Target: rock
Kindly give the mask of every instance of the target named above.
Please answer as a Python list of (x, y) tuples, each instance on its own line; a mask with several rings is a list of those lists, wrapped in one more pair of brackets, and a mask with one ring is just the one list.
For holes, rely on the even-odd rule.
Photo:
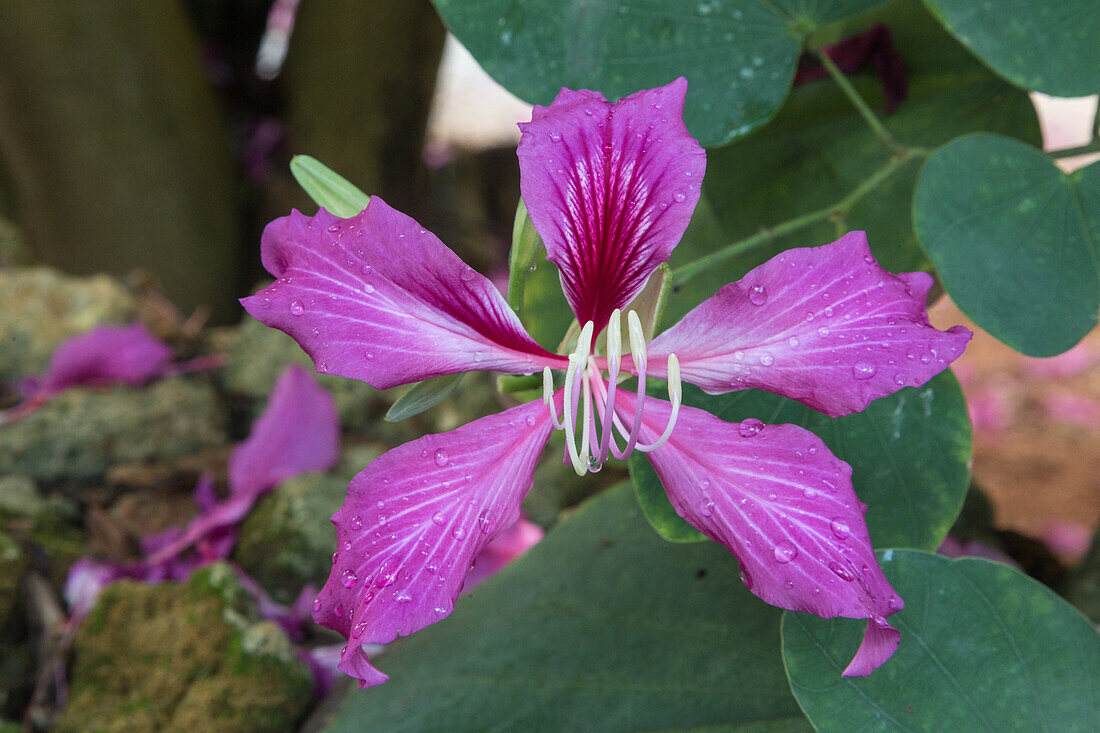
[(85, 332), (100, 324), (125, 324), (133, 319), (136, 308), (135, 300), (122, 285), (106, 275), (87, 277), (69, 277), (49, 268), (38, 267), (22, 269), (0, 269), (0, 382), (40, 373), (44, 370), (53, 351), (66, 339)]
[[(80, 527), (81, 513), (75, 501), (59, 494), (42, 495), (33, 479), (20, 475), (2, 475), (0, 479), (0, 534), (7, 532), (9, 537), (20, 545), (25, 556), (37, 558), (36, 564), (39, 570), (46, 572), (51, 581), (60, 587), (63, 583), (70, 565), (84, 553), (84, 537)], [(0, 579), (0, 609), (4, 603), (4, 581)]]
[(219, 563), (195, 572), (186, 583), (153, 585), (123, 582), (108, 587), (78, 631), (75, 641), (70, 701), (55, 731), (157, 731), (161, 730), (224, 731), (289, 731), (304, 716), (312, 701), (312, 678), (307, 666), (298, 659), (288, 639), (274, 623), (255, 621), (253, 605), (230, 567)]
[(284, 603), (292, 603), (305, 585), (311, 583), (320, 589), (331, 571), (331, 556), (335, 548), (336, 536), (330, 517), (342, 505), (350, 478), (382, 452), (381, 448), (358, 447), (346, 450), (341, 466), (332, 472), (307, 474), (283, 482), (269, 495), (259, 502), (243, 524), (233, 558), (277, 600)]
[(0, 427), (0, 473), (23, 474), (39, 481), (53, 481), (65, 478), (80, 481), (91, 481), (102, 477), (110, 466), (120, 463), (164, 461), (226, 443), (224, 410), (214, 389), (200, 378), (170, 378), (143, 388), (120, 386), (104, 389), (70, 389), (60, 394), (35, 412)]

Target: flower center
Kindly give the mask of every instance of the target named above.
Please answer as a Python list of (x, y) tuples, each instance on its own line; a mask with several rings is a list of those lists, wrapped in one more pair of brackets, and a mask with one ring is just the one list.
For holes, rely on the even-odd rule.
[[(617, 309), (611, 315), (607, 328), (605, 361), (608, 374), (606, 379), (602, 374), (593, 351), (594, 324), (590, 321), (582, 328), (576, 349), (568, 356), (569, 364), (565, 374), (563, 414), (559, 421), (553, 397), (554, 387), (551, 367), (544, 367), (544, 404), (548, 405), (555, 428), (565, 431), (567, 457), (578, 475), (599, 471), (610, 454), (623, 461), (635, 450), (650, 452), (662, 446), (672, 434), (682, 398), (679, 362), (675, 354), (669, 354), (667, 368), (668, 393), (672, 408), (667, 424), (662, 434), (656, 441), (646, 444), (639, 442), (645, 403), (647, 353), (644, 334), (638, 314), (633, 309), (627, 312), (628, 335), (634, 373), (638, 376), (638, 390), (633, 419), (629, 428), (616, 414), (614, 406), (622, 358), (621, 312)], [(614, 434), (616, 430), (627, 443), (621, 450)], [(578, 415), (580, 432), (578, 441)]]

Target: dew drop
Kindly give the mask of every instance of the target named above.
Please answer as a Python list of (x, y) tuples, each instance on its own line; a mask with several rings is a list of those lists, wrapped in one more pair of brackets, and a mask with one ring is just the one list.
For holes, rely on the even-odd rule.
[(413, 601), (412, 596), (408, 592), (401, 590), (393, 592), (393, 596), (394, 600), (398, 603), (407, 603)]
[(305, 308), (303, 304), (300, 300), (295, 300), (290, 303), (289, 308), (292, 315), (296, 316), (300, 316), (304, 314)]
[(893, 595), (888, 598), (887, 604), (891, 610), (898, 610), (901, 606), (900, 599)]
[(853, 375), (856, 380), (866, 380), (871, 378), (876, 374), (877, 369), (873, 363), (860, 361), (853, 366)]
[(830, 523), (830, 528), (834, 536), (839, 539), (843, 540), (849, 537), (850, 533), (850, 528), (848, 524), (840, 518), (834, 518)]
[(893, 378), (895, 383), (900, 386), (905, 386), (905, 375), (901, 373), (896, 373)]
[(338, 617), (343, 617), (344, 613), (344, 608), (342, 602), (338, 602), (333, 610), (335, 615)]
[(351, 529), (357, 531), (362, 529), (363, 525), (362, 518), (358, 515), (354, 515), (350, 521), (350, 525)]
[(463, 540), (466, 536), (466, 531), (461, 527), (455, 527), (452, 531), (453, 537), (457, 540)]
[(749, 299), (752, 304), (758, 306), (762, 306), (767, 300), (767, 291), (765, 285), (755, 285), (750, 288), (749, 295)]
[(753, 418), (749, 418), (740, 423), (738, 431), (740, 436), (744, 438), (750, 438), (757, 435), (764, 427), (764, 423), (758, 419)]
[(796, 347), (799, 345), (799, 341), (797, 337), (793, 336), (791, 336), (788, 340), (789, 345), (792, 347)]
[(317, 613), (321, 610), (322, 604), (319, 598), (314, 600), (312, 606), (313, 613)]
[(344, 551), (350, 551), (352, 548), (352, 544), (349, 540), (345, 540), (342, 546)]
[(331, 224), (327, 229), (328, 231), (333, 233), (338, 232), (340, 228), (338, 224)]
[(550, 139), (554, 142), (560, 142), (562, 138), (560, 132), (554, 131), (549, 134)]
[(745, 570), (742, 568), (739, 572), (739, 578), (748, 589), (751, 590), (753, 586), (752, 576)]
[(774, 362), (774, 357), (770, 354), (766, 353), (760, 356), (760, 363), (764, 366), (771, 366)]
[(738, 350), (733, 353), (736, 360), (743, 360), (744, 356), (744, 351), (740, 350)]
[(777, 562), (783, 564), (787, 563), (794, 559), (798, 553), (797, 549), (787, 540), (778, 542), (774, 549), (774, 557)]
[(714, 502), (708, 498), (705, 497), (700, 509), (701, 512), (704, 517), (710, 517), (713, 515), (714, 507)]
[(673, 197), (677, 203), (683, 203), (686, 199), (686, 195), (681, 192), (676, 192)]
[(338, 552), (334, 552), (331, 558), (333, 566), (337, 563), (338, 559)]
[(463, 281), (468, 282), (475, 278), (476, 272), (470, 266), (465, 266), (465, 268), (460, 276)]
[(921, 355), (920, 360), (922, 364), (929, 364), (931, 360), (931, 356), (928, 354), (925, 354)]
[(384, 509), (386, 505), (384, 500), (379, 499), (376, 504), (376, 508), (380, 510)]
[(437, 466), (442, 467), (446, 466), (449, 461), (449, 457), (447, 453), (444, 449), (440, 448), (435, 451), (434, 461)]
[(852, 582), (855, 576), (846, 568), (834, 561), (830, 561), (828, 564), (828, 568), (835, 574), (843, 580), (847, 582)]
[(344, 587), (350, 589), (356, 584), (358, 578), (355, 572), (350, 569), (346, 569), (341, 576), (341, 582)]
[(371, 294), (375, 292), (375, 288), (374, 285), (368, 282), (363, 285), (363, 291), (367, 294)]
[(827, 306), (823, 311), (825, 316), (830, 318), (834, 316), (834, 310), (832, 306)]
[(817, 497), (817, 491), (811, 488), (808, 488), (803, 491), (803, 493), (806, 499), (813, 499)]
[(432, 519), (433, 523), (437, 525), (441, 525), (445, 524), (446, 520), (445, 516), (441, 513), (438, 512), (433, 515)]
[(875, 261), (874, 258), (870, 255), (868, 255), (863, 258), (865, 262), (866, 263), (872, 265), (876, 262)]
[(494, 527), (495, 523), (491, 514), (487, 511), (480, 514), (478, 518), (479, 527), (482, 533), (487, 534), (491, 533)]

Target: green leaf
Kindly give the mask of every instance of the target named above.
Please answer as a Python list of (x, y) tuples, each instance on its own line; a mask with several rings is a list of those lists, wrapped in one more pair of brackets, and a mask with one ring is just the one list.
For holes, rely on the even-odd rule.
[(979, 325), (1010, 346), (1031, 356), (1051, 356), (1069, 349), (1096, 325), (1100, 299), (1097, 264), (1100, 241), (1100, 164), (1069, 174), (1063, 173), (1037, 149), (1014, 140), (991, 134), (977, 134), (959, 138), (935, 153), (922, 170), (913, 205), (913, 219), (920, 242), (934, 262), (944, 286), (956, 304)]
[(924, 0), (948, 30), (995, 71), (1022, 88), (1063, 97), (1086, 96), (1100, 92), (1100, 17), (1095, 0), (1059, 0), (1052, 2), (1029, 0), (999, 0), (995, 2), (978, 2), (974, 0)]
[(804, 0), (607, 0), (600, 2), (585, 0), (434, 0), (445, 23), (490, 75), (523, 100), (547, 105), (562, 87), (599, 90), (612, 99), (664, 84), (683, 74), (689, 82), (685, 119), (689, 130), (705, 145), (721, 145), (758, 127), (772, 118), (789, 90), (805, 34), (817, 24), (834, 21), (880, 4), (884, 0), (847, 0), (825, 3)]
[(873, 544), (877, 547), (900, 546), (932, 550), (939, 546), (961, 509), (969, 485), (971, 453), (971, 431), (964, 398), (954, 376), (947, 370), (921, 388), (911, 387), (873, 402), (862, 412), (840, 418), (829, 418), (794, 401), (757, 390), (747, 390), (711, 397), (696, 389), (685, 389), (684, 401), (732, 422), (754, 417), (769, 423), (792, 423), (807, 428), (822, 438), (836, 456), (852, 465), (854, 487), (861, 500), (869, 505), (866, 517)]
[(398, 422), (430, 409), (446, 398), (457, 386), (465, 373), (458, 373), (432, 378), (416, 383), (405, 392), (391, 405), (384, 418), (388, 422)]
[(676, 513), (658, 476), (647, 458), (641, 452), (635, 452), (627, 461), (636, 500), (646, 519), (656, 532), (667, 541), (679, 543), (701, 542), (707, 539), (704, 534), (690, 525)]
[(528, 276), (536, 268), (536, 257), (544, 250), (541, 239), (529, 217), (524, 201), (520, 199), (514, 221), (511, 248), (509, 254), (509, 268), (508, 301), (518, 315), (523, 316), (524, 293)]
[[(828, 78), (795, 87), (776, 120), (750, 138), (708, 153), (708, 169), (702, 192), (719, 226), (693, 226), (671, 259), (673, 270), (724, 245), (754, 235), (762, 229), (835, 203), (887, 162), (887, 153), (846, 98)], [(865, 30), (878, 21), (889, 25), (907, 72), (908, 96), (893, 113), (881, 118), (897, 140), (910, 145), (935, 147), (973, 130), (993, 130), (1039, 143), (1038, 121), (1028, 96), (989, 72), (933, 20), (919, 2), (901, 2), (820, 32), (822, 43)], [(724, 285), (786, 248), (827, 244), (847, 230), (866, 229), (873, 253), (889, 271), (930, 270), (930, 262), (918, 245), (911, 224), (911, 204), (920, 161), (914, 159), (856, 206), (838, 226), (830, 222), (812, 226), (718, 265), (688, 281), (675, 283), (667, 314), (669, 324)], [(872, 67), (849, 78), (874, 109), (881, 112), (884, 105), (880, 80)]]
[(291, 172), (302, 187), (317, 204), (336, 216), (346, 218), (354, 216), (366, 208), (370, 198), (348, 181), (316, 159), (306, 155), (297, 155), (292, 158), (290, 165)]
[(921, 552), (888, 550), (879, 554), (884, 572), (907, 605), (889, 620), (901, 631), (901, 645), (893, 658), (867, 678), (842, 678), (840, 674), (857, 648), (865, 623), (846, 620), (826, 620), (795, 612), (785, 612), (782, 626), (784, 659), (794, 695), (818, 731), (1095, 731), (1100, 703), (1100, 638), (1087, 619), (1044, 586), (1008, 566), (974, 558), (955, 560)]
[(790, 694), (780, 662), (779, 612), (753, 597), (739, 581), (737, 561), (716, 544), (674, 545), (661, 541), (644, 522), (627, 486), (622, 485), (590, 500), (523, 557), (461, 599), (451, 617), (393, 645), (376, 662), (392, 679), (381, 687), (349, 693), (334, 715), (328, 731), (606, 731), (806, 731), (810, 729)]

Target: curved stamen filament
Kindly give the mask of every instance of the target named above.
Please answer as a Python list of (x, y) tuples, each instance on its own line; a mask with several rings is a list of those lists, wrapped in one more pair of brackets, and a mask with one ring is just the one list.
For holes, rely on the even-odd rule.
[(647, 354), (644, 335), (640, 320), (635, 311), (631, 310), (628, 313), (628, 328), (632, 358), (635, 370), (638, 378), (637, 399), (633, 423), (629, 431), (628, 443), (623, 452), (627, 455), (632, 453), (636, 445), (641, 426), (644, 407), (646, 384), (646, 370)]
[(543, 399), (544, 405), (548, 405), (550, 409), (550, 414), (552, 423), (555, 429), (560, 430), (564, 429), (565, 421), (565, 414), (560, 421), (556, 413), (556, 408), (553, 397), (554, 387), (551, 367), (545, 366), (543, 372)]
[[(622, 340), (621, 335), (620, 309), (615, 309), (612, 313), (607, 329), (606, 347), (607, 351), (608, 382), (606, 395), (603, 395), (605, 409), (600, 411), (600, 418), (602, 422), (602, 432), (598, 456), (601, 464), (607, 459), (611, 448), (612, 438), (612, 425), (614, 413), (613, 407), (621, 361)], [(602, 389), (603, 385), (597, 369), (593, 369), (598, 386)]]
[(575, 352), (569, 355), (569, 365), (567, 370), (564, 388), (564, 428), (566, 435), (566, 447), (570, 461), (577, 474), (582, 476), (588, 471), (589, 441), (589, 425), (591, 418), (591, 407), (590, 392), (585, 391), (585, 408), (582, 414), (582, 444), (579, 451), (576, 442), (575, 427), (578, 410), (577, 399), (579, 395), (581, 384), (576, 381), (579, 372), (584, 386), (589, 386), (586, 372), (592, 344), (593, 322), (589, 321), (582, 329)]
[(650, 452), (662, 446), (670, 437), (676, 421), (682, 398), (682, 387), (680, 377), (680, 369), (677, 356), (669, 353), (667, 367), (667, 382), (669, 398), (672, 406), (668, 422), (662, 435), (652, 444), (637, 444), (636, 449), (642, 452)]

